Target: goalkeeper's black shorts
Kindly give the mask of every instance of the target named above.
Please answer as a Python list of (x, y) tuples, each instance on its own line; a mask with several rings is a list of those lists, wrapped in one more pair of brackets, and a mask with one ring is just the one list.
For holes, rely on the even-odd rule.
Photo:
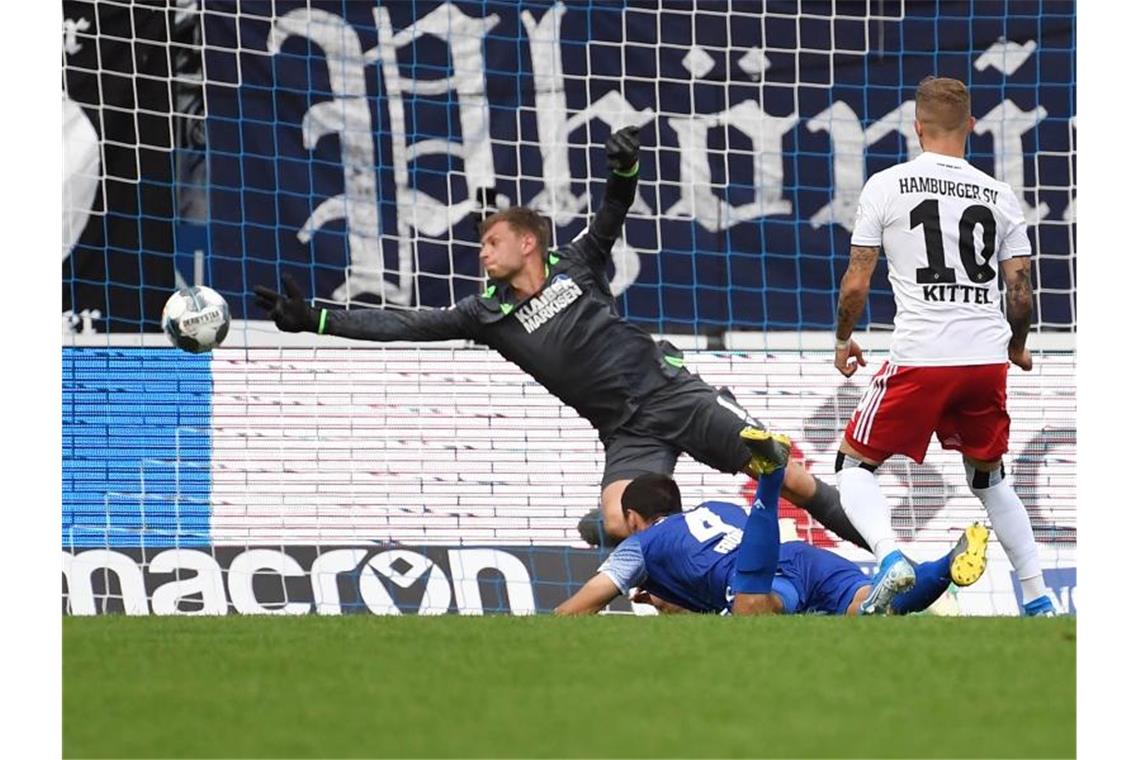
[(696, 375), (683, 371), (668, 383), (646, 398), (632, 417), (603, 440), (606, 458), (602, 486), (648, 473), (672, 474), (679, 454), (685, 452), (700, 462), (726, 473), (741, 472), (750, 459), (750, 453), (738, 435), (745, 426), (764, 427), (742, 408), (728, 392), (719, 392)]

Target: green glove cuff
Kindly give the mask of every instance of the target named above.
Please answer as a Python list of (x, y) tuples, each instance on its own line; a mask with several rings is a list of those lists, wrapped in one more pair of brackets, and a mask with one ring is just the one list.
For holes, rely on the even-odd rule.
[(639, 160), (633, 164), (633, 166), (626, 170), (614, 169), (613, 173), (618, 176), (625, 177), (630, 177), (636, 175), (639, 170)]

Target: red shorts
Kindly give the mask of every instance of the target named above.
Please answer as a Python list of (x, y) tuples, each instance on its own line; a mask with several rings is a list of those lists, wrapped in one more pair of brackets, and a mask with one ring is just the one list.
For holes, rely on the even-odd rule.
[(900, 366), (887, 361), (873, 378), (846, 428), (846, 440), (861, 455), (881, 462), (893, 454), (905, 454), (920, 465), (924, 460), (932, 433), (936, 433), (943, 448), (955, 450), (980, 461), (995, 461), (1007, 452), (1010, 422), (1006, 409), (1006, 385), (1008, 364), (961, 366)]

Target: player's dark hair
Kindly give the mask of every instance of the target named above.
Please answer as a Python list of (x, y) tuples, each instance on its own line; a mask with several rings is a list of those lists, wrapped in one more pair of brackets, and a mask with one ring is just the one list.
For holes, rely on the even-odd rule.
[(493, 214), (485, 219), (480, 228), (480, 237), (497, 222), (506, 222), (516, 234), (530, 233), (535, 236), (539, 254), (544, 256), (549, 247), (550, 236), (546, 220), (534, 210), (526, 207), (512, 207)]
[(647, 520), (651, 520), (659, 516), (682, 512), (682, 507), (680, 491), (675, 481), (668, 475), (652, 473), (640, 475), (631, 481), (623, 493), (621, 500), (623, 512), (634, 511)]

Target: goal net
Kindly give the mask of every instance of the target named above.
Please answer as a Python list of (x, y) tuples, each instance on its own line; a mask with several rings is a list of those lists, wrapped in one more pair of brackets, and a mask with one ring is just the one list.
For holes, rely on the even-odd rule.
[[(977, 119), (967, 158), (1010, 185), (1022, 200), (1034, 247), (1036, 369), (1010, 372), (1011, 450), (1005, 462), (1041, 543), (1047, 583), (1063, 609), (1075, 611), (1075, 12), (1073, 3), (778, 2), (542, 3), (472, 2), (181, 2), (162, 8), (95, 0), (64, 3), (63, 417), (65, 612), (195, 613), (522, 612), (549, 610), (591, 575), (603, 556), (578, 538), (577, 520), (597, 504), (604, 454), (593, 429), (528, 376), (484, 347), (461, 343), (381, 344), (278, 332), (252, 300), (252, 289), (291, 274), (317, 305), (349, 309), (446, 307), (484, 288), (474, 218), (483, 208), (530, 205), (549, 219), (556, 246), (582, 233), (607, 177), (602, 143), (616, 127), (642, 125), (640, 188), (613, 256), (612, 287), (625, 317), (685, 349), (687, 365), (771, 427), (791, 434), (808, 468), (830, 482), (835, 448), (868, 376), (845, 380), (830, 366), (834, 308), (860, 190), (867, 176), (921, 152), (912, 130), (914, 86), (930, 72), (965, 80)], [(919, 559), (940, 555), (983, 510), (966, 486), (960, 460), (934, 443), (923, 466), (896, 457), (879, 472), (900, 538)], [(172, 349), (158, 326), (163, 304), (174, 288), (206, 284), (226, 297), (235, 321), (223, 346), (199, 357)], [(1014, 613), (1020, 591), (995, 541), (990, 572), (957, 600), (966, 613)], [(676, 473), (687, 507), (708, 499), (748, 501), (751, 484), (681, 457)], [(858, 334), (874, 361), (884, 358), (895, 306), (881, 263)], [(808, 540), (864, 562), (869, 559), (784, 503), (783, 536)]]

